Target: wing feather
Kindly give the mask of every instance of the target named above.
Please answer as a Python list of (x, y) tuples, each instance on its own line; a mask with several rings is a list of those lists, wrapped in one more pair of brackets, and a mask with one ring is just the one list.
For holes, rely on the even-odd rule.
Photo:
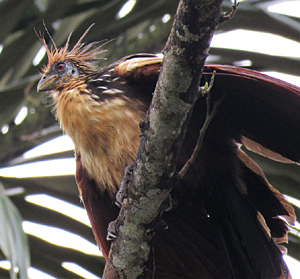
[[(225, 109), (225, 114), (234, 114), (234, 117), (239, 118), (239, 124), (236, 132), (240, 134), (240, 141), (245, 144), (245, 147), (255, 152), (275, 160), (287, 162), (300, 162), (300, 88), (293, 85), (258, 72), (246, 69), (223, 65), (206, 65), (204, 72), (204, 77), (211, 74), (216, 71), (215, 83), (213, 89), (216, 95), (225, 91), (228, 96), (227, 109)], [(223, 117), (228, 117), (224, 114)]]

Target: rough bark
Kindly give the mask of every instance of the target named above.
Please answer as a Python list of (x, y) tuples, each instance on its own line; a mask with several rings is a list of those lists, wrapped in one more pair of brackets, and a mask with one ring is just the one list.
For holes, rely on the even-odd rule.
[(163, 52), (164, 58), (162, 69), (147, 117), (141, 124), (142, 135), (140, 147), (136, 161), (132, 168), (132, 173), (124, 182), (128, 188), (128, 194), (124, 198), (118, 219), (109, 228), (112, 234), (116, 236), (112, 244), (103, 278), (137, 278), (142, 276), (151, 248), (151, 240), (155, 235), (155, 225), (159, 225), (159, 218), (169, 205), (169, 194), (178, 177), (175, 169), (177, 159), (184, 137), (189, 119), (194, 105), (200, 93), (198, 89), (203, 67), (207, 56), (211, 39), (218, 25), (224, 18), (221, 13), (222, 0), (180, 0), (171, 32)]

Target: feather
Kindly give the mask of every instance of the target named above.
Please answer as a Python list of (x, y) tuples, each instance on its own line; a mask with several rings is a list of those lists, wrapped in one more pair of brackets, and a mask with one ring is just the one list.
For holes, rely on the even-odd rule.
[(95, 181), (90, 178), (86, 171), (82, 166), (81, 157), (77, 152), (76, 161), (76, 182), (78, 186), (79, 192), (91, 223), (92, 228), (96, 242), (97, 243), (105, 258), (108, 257), (109, 249), (111, 244), (106, 239), (108, 225), (111, 221), (116, 219), (118, 214), (118, 209), (109, 197), (108, 193), (101, 193), (96, 186)]
[[(265, 148), (258, 153), (274, 158), (274, 154), (277, 153), (281, 156), (276, 159), (281, 160), (282, 156), (294, 162), (299, 162), (300, 158), (300, 88), (285, 82), (251, 70), (231, 66), (219, 65), (206, 65), (204, 72), (204, 77), (216, 70), (216, 76), (214, 85), (212, 90), (216, 96), (222, 92), (226, 91), (228, 95), (227, 102), (227, 114), (240, 118), (235, 129), (240, 133), (239, 142), (242, 135), (252, 141), (250, 149), (257, 153), (261, 146)], [(258, 147), (254, 148), (254, 143), (259, 143)], [(272, 154), (265, 152), (271, 150)], [(245, 142), (244, 138), (241, 140)], [(246, 147), (250, 145), (246, 144)]]

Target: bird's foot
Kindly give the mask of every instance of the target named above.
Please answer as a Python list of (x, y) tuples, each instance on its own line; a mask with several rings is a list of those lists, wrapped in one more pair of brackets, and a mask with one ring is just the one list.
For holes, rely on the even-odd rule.
[(146, 230), (145, 235), (145, 237), (148, 237), (154, 233), (161, 230), (166, 230), (168, 229), (168, 225), (167, 224), (164, 220), (160, 218), (156, 218), (150, 225)]
[(164, 230), (168, 229), (168, 225), (167, 224), (162, 218), (163, 213), (166, 212), (167, 212), (173, 209), (173, 200), (171, 194), (169, 194), (166, 200), (162, 204), (160, 208), (160, 213), (151, 223), (148, 227), (146, 231), (146, 235), (149, 235), (155, 232), (160, 230)]
[(115, 202), (118, 207), (121, 208), (121, 206), (123, 206), (127, 207), (130, 202), (130, 200), (128, 197), (128, 191), (129, 183), (130, 183), (133, 170), (134, 164), (131, 164), (126, 167), (124, 175), (121, 182), (120, 188), (116, 195), (116, 202)]
[(166, 200), (162, 203), (160, 212), (167, 212), (172, 210), (173, 206), (173, 199), (171, 195), (172, 194), (169, 194)]

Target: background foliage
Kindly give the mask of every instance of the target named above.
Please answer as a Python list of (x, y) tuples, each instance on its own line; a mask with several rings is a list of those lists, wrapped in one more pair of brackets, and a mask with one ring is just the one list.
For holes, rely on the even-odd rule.
[[(41, 47), (34, 30), (44, 33), (43, 20), (57, 45), (62, 46), (72, 29), (71, 46), (75, 43), (82, 34), (91, 24), (96, 23), (86, 37), (85, 42), (111, 40), (105, 47), (107, 51), (102, 55), (108, 59), (100, 63), (104, 66), (128, 54), (139, 52), (159, 53), (166, 42), (172, 23), (172, 18), (166, 22), (166, 15), (174, 15), (178, 1), (164, 0), (143, 1), (137, 0), (131, 12), (119, 20), (116, 16), (127, 0), (66, 0), (62, 1), (52, 0), (1, 0), (0, 5), (0, 43), (1, 47), (0, 60), (0, 127), (2, 131), (0, 135), (0, 167), (22, 164), (27, 161), (21, 156), (24, 152), (62, 133), (51, 112), (50, 102), (45, 95), (36, 92), (36, 85), (39, 78), (38, 72), (46, 60), (45, 56), (41, 62), (33, 61)], [(0, 259), (8, 258), (22, 270), (22, 266), (30, 265), (26, 250), (26, 239), (15, 236), (12, 247), (5, 247), (6, 239), (12, 236), (11, 230), (20, 232), (20, 221), (15, 209), (17, 208), (23, 219), (64, 229), (75, 233), (94, 243), (90, 228), (63, 215), (27, 202), (25, 196), (35, 193), (45, 193), (77, 205), (81, 206), (73, 176), (67, 176), (28, 178), (14, 178), (0, 177), (4, 187), (0, 187), (0, 205), (2, 209), (0, 217), (0, 242), (1, 252)], [(273, 33), (299, 42), (300, 19), (270, 13), (263, 7), (271, 1), (248, 0), (241, 3), (234, 19), (220, 26), (217, 32), (222, 32), (240, 28)], [(63, 268), (61, 262), (75, 262), (95, 274), (101, 276), (104, 260), (98, 257), (53, 245), (29, 234), (28, 238), (31, 256), (31, 266), (46, 272), (58, 278), (81, 278)], [(210, 53), (214, 58), (214, 63), (233, 64), (237, 61), (248, 59), (252, 61), (251, 69), (263, 71), (278, 71), (299, 76), (300, 62), (297, 58), (276, 57), (247, 51), (212, 48)], [(272, 184), (282, 192), (300, 200), (300, 178), (299, 167), (295, 165), (287, 165), (271, 162), (259, 156), (253, 155), (263, 168)], [(290, 235), (289, 254), (300, 261), (300, 239), (296, 232)], [(31, 159), (31, 162), (57, 158), (73, 157), (73, 152), (68, 151)], [(20, 125), (15, 125), (15, 118), (22, 107), (26, 107), (28, 111), (27, 117)], [(9, 278), (9, 272), (0, 268), (0, 278)], [(224, 0), (224, 11), (229, 11), (232, 3)], [(15, 257), (23, 251), (23, 261)], [(300, 208), (295, 209), (300, 217)], [(9, 203), (7, 196), (14, 204)], [(49, 37), (45, 36), (50, 45)], [(289, 52), (284, 48), (282, 52)], [(11, 224), (12, 230), (7, 223)]]

